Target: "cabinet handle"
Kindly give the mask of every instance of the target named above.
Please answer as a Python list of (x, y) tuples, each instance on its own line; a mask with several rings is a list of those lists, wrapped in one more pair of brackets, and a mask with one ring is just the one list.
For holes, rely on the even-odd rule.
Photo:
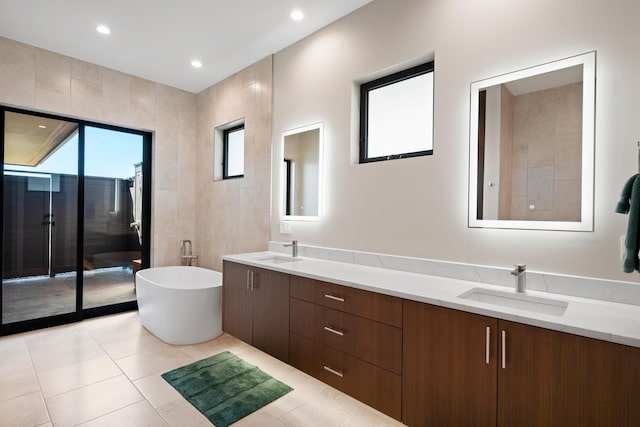
[(502, 330), (502, 369), (506, 369), (506, 331)]
[(325, 365), (323, 366), (324, 370), (325, 370), (337, 376), (342, 378), (344, 376), (343, 372), (342, 372), (335, 370), (328, 366)]
[(255, 281), (254, 283), (255, 276), (255, 272), (253, 271), (251, 271), (251, 291), (253, 292), (255, 288)]
[(250, 291), (250, 279), (251, 271), (249, 270), (247, 270), (246, 287), (247, 291)]
[(343, 302), (345, 301), (344, 298), (335, 296), (330, 294), (325, 294), (324, 296), (329, 299), (341, 302)]
[(486, 327), (486, 333), (485, 352), (485, 358), (486, 364), (490, 364), (490, 327)]
[(324, 330), (340, 336), (344, 336), (344, 332), (341, 331), (328, 326), (324, 326)]

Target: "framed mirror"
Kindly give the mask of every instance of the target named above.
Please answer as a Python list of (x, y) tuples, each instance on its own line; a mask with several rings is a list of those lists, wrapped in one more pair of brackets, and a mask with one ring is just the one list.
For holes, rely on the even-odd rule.
[(286, 131), (282, 135), (282, 149), (283, 157), (281, 186), (283, 203), (282, 210), (282, 216), (284, 220), (319, 220), (321, 215), (322, 199), (322, 157), (323, 123), (318, 123), (311, 125)]
[(593, 231), (594, 148), (595, 82), (595, 51), (475, 82), (471, 86), (469, 185), (469, 227), (582, 231)]

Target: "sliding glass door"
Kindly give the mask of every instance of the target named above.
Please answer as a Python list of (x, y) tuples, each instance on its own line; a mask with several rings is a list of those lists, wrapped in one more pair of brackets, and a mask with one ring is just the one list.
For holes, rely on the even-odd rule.
[(7, 324), (76, 312), (76, 283), (77, 263), (76, 252), (77, 228), (78, 150), (78, 123), (13, 112), (5, 112), (4, 119), (3, 206), (2, 323)]
[(2, 186), (2, 245), (0, 249), (2, 261), (1, 314), (0, 335), (77, 320), (90, 316), (136, 308), (134, 272), (149, 263), (149, 219), (150, 134), (9, 109), (0, 110), (3, 155)]
[(114, 130), (86, 126), (84, 136), (84, 230), (83, 261), (84, 265), (83, 308), (90, 308), (135, 300), (134, 273), (140, 265), (142, 254), (142, 221), (141, 214), (143, 147), (143, 136)]

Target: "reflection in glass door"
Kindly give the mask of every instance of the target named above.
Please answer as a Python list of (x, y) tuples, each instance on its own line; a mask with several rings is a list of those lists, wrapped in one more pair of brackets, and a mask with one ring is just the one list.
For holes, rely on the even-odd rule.
[(84, 134), (84, 185), (83, 308), (91, 308), (132, 301), (136, 300), (134, 277), (135, 272), (141, 266), (142, 252), (142, 181), (143, 139), (142, 135), (97, 127), (86, 126)]
[(2, 306), (2, 323), (6, 324), (76, 312), (77, 229), (78, 147), (78, 123), (12, 112), (6, 112), (5, 117), (3, 177)]

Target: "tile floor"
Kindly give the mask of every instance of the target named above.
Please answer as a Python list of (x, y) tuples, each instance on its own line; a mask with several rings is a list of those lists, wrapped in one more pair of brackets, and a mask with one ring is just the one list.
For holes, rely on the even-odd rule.
[(398, 422), (258, 350), (226, 334), (203, 344), (180, 346), (169, 345), (156, 338), (139, 323), (137, 311), (88, 320), (79, 323), (4, 337), (0, 337), (0, 426), (30, 427), (35, 426), (150, 426), (212, 426), (205, 418), (159, 376), (164, 372), (225, 350), (232, 352), (293, 387), (294, 391), (237, 422), (235, 426), (281, 427), (286, 426), (367, 426), (402, 426)]

